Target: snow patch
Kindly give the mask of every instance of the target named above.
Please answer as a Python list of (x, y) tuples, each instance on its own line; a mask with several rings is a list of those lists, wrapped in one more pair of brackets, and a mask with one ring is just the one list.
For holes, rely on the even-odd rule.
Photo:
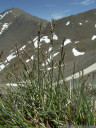
[(61, 52), (56, 52), (58, 53), (54, 53), (53, 56), (54, 57), (60, 53)]
[(96, 23), (95, 26), (96, 28)]
[(47, 64), (51, 62), (51, 58), (48, 58), (46, 62), (46, 65), (49, 65)]
[[(34, 43), (34, 47), (37, 48), (38, 48), (38, 41), (37, 39)], [(39, 49), (40, 47), (41, 43), (40, 45), (39, 43)]]
[(58, 37), (55, 33), (53, 36), (53, 40), (58, 40)]
[(1, 34), (5, 31), (3, 30), (6, 30), (8, 28), (11, 23), (4, 23), (2, 28), (1, 29), (0, 35)]
[(47, 53), (52, 51), (52, 47), (49, 47), (48, 51), (44, 52)]
[[(50, 43), (50, 39), (48, 39), (48, 36), (42, 36), (44, 37), (40, 38), (40, 43), (43, 42), (41, 41), (45, 41), (45, 43)], [(38, 37), (35, 37), (33, 41), (34, 43), (34, 47), (37, 48), (38, 48), (38, 41)], [(40, 47), (41, 44), (39, 44), (39, 45)]]
[(40, 40), (40, 42), (45, 41), (46, 43), (50, 43), (50, 39), (48, 39), (48, 36), (43, 36)]
[(60, 53), (61, 52), (56, 52), (58, 53), (54, 53), (53, 56), (51, 54), (50, 56), (46, 61), (46, 62), (42, 64), (42, 66), (46, 66), (47, 65), (51, 62), (52, 58), (53, 57), (54, 57)]
[(49, 47), (49, 48), (45, 53), (51, 52), (53, 48), (51, 47)]
[(49, 52), (52, 51), (52, 47), (49, 47), (49, 51), (48, 49)]
[[(48, 36), (42, 36), (44, 37), (40, 38), (40, 42), (39, 43), (41, 43), (43, 41), (46, 43), (50, 43), (50, 38), (49, 40)], [(38, 48), (38, 41), (38, 37), (36, 36), (33, 41), (34, 43), (34, 47), (37, 48)], [(53, 40), (58, 40), (58, 36), (55, 34), (53, 34)], [(41, 44), (39, 44), (40, 47)]]
[(82, 25), (82, 23), (79, 23), (79, 25)]
[(34, 56), (31, 56), (32, 61), (34, 58)]
[(27, 63), (31, 60), (29, 59), (27, 59), (26, 62)]
[(74, 47), (72, 50), (72, 51), (74, 55), (75, 56), (84, 55), (85, 52), (81, 52), (77, 51)]
[(64, 43), (64, 46), (72, 42), (71, 41), (70, 39), (66, 39)]
[(38, 37), (35, 37), (33, 41), (34, 43), (34, 47), (37, 48), (38, 48)]
[[(9, 56), (6, 58), (6, 60), (4, 61), (4, 64), (2, 64), (0, 63), (0, 71), (3, 70), (5, 68), (5, 65), (7, 66), (8, 64), (7, 62), (11, 61), (12, 59), (16, 57), (15, 53), (10, 54)], [(4, 65), (4, 64), (6, 64)]]
[(75, 43), (79, 43), (79, 41), (75, 41)]
[(70, 22), (69, 20), (66, 24), (67, 27), (70, 23)]
[(4, 62), (6, 63), (7, 61), (11, 61), (12, 59), (16, 57), (15, 53), (10, 54), (6, 59), (8, 59)]
[(86, 20), (86, 24), (88, 21), (89, 20)]
[(39, 38), (36, 36), (33, 41), (34, 42)]
[(43, 63), (42, 66), (45, 66), (47, 64)]
[(26, 60), (26, 64), (27, 63), (35, 58), (34, 57), (32, 54), (31, 58)]
[(51, 57), (47, 59), (46, 62), (41, 65), (44, 66), (48, 65), (51, 61)]
[(49, 68), (47, 68), (48, 71), (52, 69), (50, 66)]
[(7, 14), (12, 12), (12, 10), (6, 12), (2, 15), (0, 15), (0, 20), (4, 18)]
[[(48, 67), (47, 70), (49, 71), (53, 68), (50, 67)], [(56, 69), (56, 67), (52, 67), (55, 69)]]
[(4, 69), (5, 67), (4, 63), (3, 65), (2, 63), (0, 66), (0, 71)]
[(13, 52), (13, 48), (10, 52), (11, 54)]
[(32, 41), (28, 41), (29, 44), (33, 42)]
[(95, 40), (96, 39), (96, 35), (95, 34), (92, 38), (92, 40)]
[(26, 45), (23, 46), (19, 49), (20, 51), (25, 49)]

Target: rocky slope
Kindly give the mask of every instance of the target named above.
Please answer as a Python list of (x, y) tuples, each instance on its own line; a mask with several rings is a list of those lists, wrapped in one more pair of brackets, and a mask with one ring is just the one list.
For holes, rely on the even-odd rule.
[[(16, 42), (18, 44), (18, 48), (22, 55), (25, 63), (29, 65), (30, 61), (36, 59), (37, 43), (37, 38), (40, 21), (41, 22), (43, 23), (42, 31), (41, 32), (40, 49), (46, 58), (47, 58), (45, 62), (47, 65), (48, 60), (50, 64), (50, 55), (48, 58), (47, 55), (51, 52), (50, 41), (50, 22), (46, 20), (38, 18), (39, 17), (32, 16), (21, 10), (16, 8), (14, 8), (12, 9), (7, 10), (0, 15), (0, 51), (2, 55), (0, 60), (0, 70), (2, 78), (3, 78), (2, 73), (3, 71), (7, 75), (8, 75), (10, 71), (10, 67), (15, 64), (14, 72), (19, 73), (21, 69), (17, 57), (15, 53), (15, 46)], [(53, 36), (54, 55), (54, 60), (58, 61), (60, 58), (60, 53), (61, 45), (63, 41), (63, 40), (65, 36), (65, 41), (63, 46), (65, 54), (65, 74), (66, 80), (70, 80), (73, 73), (74, 62), (75, 64), (75, 73), (76, 73), (83, 70), (86, 77), (89, 73), (94, 73), (95, 75), (96, 69), (96, 64), (95, 66), (96, 60), (96, 9), (92, 10), (90, 10), (86, 12), (75, 15), (74, 15), (60, 19), (55, 21), (55, 32)], [(24, 50), (30, 55), (30, 59), (29, 57), (25, 55)], [(44, 67), (44, 62), (42, 62), (42, 67)], [(75, 74), (77, 79), (79, 74)], [(89, 78), (92, 79), (92, 76)], [(49, 67), (48, 70), (50, 70)]]

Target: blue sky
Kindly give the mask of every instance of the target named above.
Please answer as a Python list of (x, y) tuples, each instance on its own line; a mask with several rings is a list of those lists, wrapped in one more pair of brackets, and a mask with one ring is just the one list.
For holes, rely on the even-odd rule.
[(32, 15), (45, 19), (50, 20), (51, 18), (58, 19), (68, 16), (76, 14), (82, 12), (92, 9), (96, 8), (96, 0), (0, 0), (0, 13), (7, 9), (12, 8), (19, 8), (31, 14)]

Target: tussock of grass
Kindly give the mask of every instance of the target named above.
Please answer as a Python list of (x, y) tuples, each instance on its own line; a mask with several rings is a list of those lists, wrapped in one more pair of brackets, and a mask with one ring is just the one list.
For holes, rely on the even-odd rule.
[[(50, 26), (51, 42), (50, 44), (52, 48), (51, 55), (51, 63), (48, 64), (51, 68), (50, 72), (47, 69), (47, 65), (42, 71), (42, 64), (40, 58), (40, 51), (39, 46), (41, 30), (42, 30), (42, 24), (40, 24), (40, 28), (38, 31), (38, 49), (37, 60), (35, 59), (31, 65), (31, 69), (30, 73), (29, 70), (22, 58), (18, 50), (18, 48), (16, 45), (17, 55), (18, 53), (18, 58), (22, 64), (23, 68), (23, 82), (20, 81), (20, 77), (14, 75), (15, 78), (17, 83), (18, 87), (12, 88), (10, 85), (10, 88), (6, 90), (6, 94), (1, 93), (0, 98), (0, 127), (2, 128), (6, 127), (11, 128), (29, 128), (33, 127), (42, 128), (57, 128), (63, 126), (94, 126), (95, 124), (95, 102), (92, 98), (92, 94), (86, 83), (86, 80), (85, 80), (77, 86), (73, 86), (71, 90), (70, 91), (70, 87), (69, 83), (65, 82), (64, 75), (64, 67), (63, 68), (61, 67), (62, 63), (64, 66), (65, 59), (65, 54), (63, 48), (64, 44), (62, 44), (61, 51), (61, 57), (59, 61), (60, 62), (54, 62), (53, 55), (54, 48), (53, 45), (53, 36), (55, 25), (54, 21), (53, 19)], [(57, 63), (58, 67), (55, 71), (54, 67), (54, 64)], [(43, 57), (43, 61), (44, 60), (44, 56), (42, 53)], [(62, 83), (59, 81), (62, 80)]]

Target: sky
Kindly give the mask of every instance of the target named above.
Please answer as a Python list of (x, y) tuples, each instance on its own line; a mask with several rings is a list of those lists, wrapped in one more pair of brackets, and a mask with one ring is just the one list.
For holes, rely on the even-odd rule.
[(7, 9), (14, 8), (18, 8), (34, 16), (36, 16), (44, 19), (51, 20), (51, 18), (58, 19), (72, 15), (83, 12), (88, 10), (95, 9), (96, 9), (96, 0), (0, 0), (0, 13), (1, 13)]

